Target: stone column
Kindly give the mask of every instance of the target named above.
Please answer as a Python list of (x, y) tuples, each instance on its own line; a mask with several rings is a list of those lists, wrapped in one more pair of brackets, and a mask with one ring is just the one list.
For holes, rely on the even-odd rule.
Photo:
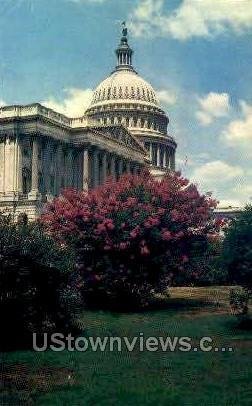
[(160, 167), (160, 144), (157, 144), (157, 166)]
[(21, 140), (19, 136), (17, 136), (16, 141), (16, 191), (20, 194), (24, 193), (23, 192), (23, 178), (22, 171), (23, 167), (22, 150)]
[(133, 174), (136, 175), (138, 174), (139, 170), (139, 168), (137, 164), (134, 164), (133, 167)]
[(111, 176), (114, 180), (116, 177), (116, 172), (115, 161), (115, 157), (112, 153), (111, 157), (110, 166), (110, 170)]
[(36, 137), (33, 138), (32, 147), (32, 165), (31, 184), (31, 190), (28, 196), (29, 199), (34, 200), (36, 200), (41, 197), (40, 196), (38, 188), (38, 141)]
[(153, 145), (151, 141), (150, 143), (150, 157), (151, 165), (153, 162)]
[(5, 138), (4, 138), (0, 140), (0, 195), (4, 195), (5, 189)]
[(76, 173), (75, 156), (76, 158), (76, 151), (73, 147), (70, 152), (71, 165), (70, 178), (70, 184), (72, 188), (76, 187), (75, 183)]
[(107, 176), (107, 153), (105, 150), (102, 154), (102, 160), (101, 177), (101, 184), (105, 183)]
[(66, 170), (66, 183), (67, 187), (72, 187), (72, 155), (72, 151), (68, 144), (67, 148), (66, 163), (66, 167), (65, 172)]
[(166, 146), (164, 152), (166, 159), (166, 167), (168, 170), (170, 165), (169, 162), (169, 148), (167, 147)]
[(119, 158), (118, 163), (118, 172), (119, 178), (123, 173), (123, 159), (121, 158)]
[(166, 168), (167, 166), (167, 159), (166, 148), (164, 145), (163, 150), (163, 163), (162, 164), (163, 168)]
[(99, 186), (99, 153), (98, 149), (95, 149), (93, 152), (93, 187), (95, 187)]
[(127, 161), (126, 164), (126, 173), (129, 174), (131, 173), (131, 165), (129, 161)]
[(170, 163), (171, 170), (173, 170), (174, 172), (175, 168), (175, 153), (176, 152), (172, 151), (171, 156), (171, 165)]
[(84, 191), (88, 191), (89, 179), (89, 153), (88, 148), (85, 148), (83, 151), (83, 184), (82, 188)]
[(51, 160), (50, 162), (51, 156), (51, 152), (52, 144), (51, 144), (49, 139), (47, 139), (45, 143), (44, 153), (43, 162), (43, 175), (44, 179), (45, 191), (47, 198), (47, 200), (50, 200), (52, 198), (52, 194), (50, 181), (51, 173)]
[(13, 140), (10, 136), (6, 136), (5, 147), (4, 171), (5, 176), (4, 180), (5, 188), (5, 199), (10, 200), (12, 201), (15, 193), (14, 188), (14, 183), (13, 185), (14, 179), (14, 153), (15, 149), (14, 145)]
[(55, 159), (55, 195), (57, 196), (60, 192), (61, 188), (62, 168), (62, 164), (61, 160), (62, 156), (62, 148), (61, 144), (58, 144), (56, 148)]

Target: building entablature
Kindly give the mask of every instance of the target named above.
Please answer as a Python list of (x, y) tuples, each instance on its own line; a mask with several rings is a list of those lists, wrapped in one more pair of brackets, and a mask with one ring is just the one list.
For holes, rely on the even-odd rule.
[[(122, 155), (129, 157), (133, 155), (138, 162), (145, 162), (147, 152), (144, 147), (127, 129), (120, 125), (103, 126), (93, 122), (93, 125), (88, 126), (87, 121), (80, 119), (75, 121), (75, 126), (68, 126), (59, 121), (57, 114), (54, 118), (53, 110), (45, 108), (39, 104), (27, 106), (8, 106), (1, 109), (5, 114), (0, 115), (0, 138), (9, 137), (14, 138), (18, 136), (23, 138), (27, 137), (36, 136), (43, 139), (50, 138), (52, 141), (70, 144), (80, 147), (82, 143), (94, 143), (94, 145), (104, 147), (106, 143), (106, 150), (121, 151)], [(76, 123), (80, 124), (79, 128)]]
[(126, 110), (132, 111), (133, 110), (138, 110), (157, 113), (166, 116), (166, 114), (163, 109), (154, 104), (139, 100), (135, 101), (136, 100), (123, 99), (122, 99), (115, 100), (110, 100), (97, 103), (94, 105), (90, 106), (88, 110), (86, 112), (87, 115), (102, 111), (107, 111), (111, 109), (113, 109), (113, 111), (121, 110), (125, 111)]
[(54, 121), (62, 125), (70, 127), (71, 125), (71, 119), (60, 113), (56, 112), (53, 110), (44, 106), (39, 103), (32, 103), (34, 104), (22, 105), (15, 105), (5, 106), (0, 108), (0, 119), (22, 118), (27, 117), (42, 116)]
[[(129, 134), (127, 130), (120, 126), (112, 128), (98, 127), (94, 128), (76, 129), (72, 135), (71, 140), (74, 146), (80, 148), (84, 145), (88, 145), (91, 147), (95, 147), (108, 152), (113, 153), (124, 158), (125, 159), (134, 161), (144, 165), (144, 164), (149, 162), (148, 153), (142, 145)], [(115, 132), (111, 130), (118, 130)]]
[[(153, 131), (153, 129), (150, 133), (150, 131), (145, 131), (147, 132), (142, 131), (141, 133), (137, 133), (138, 138), (144, 142), (160, 143), (162, 145), (167, 145), (172, 147), (170, 148), (176, 149), (177, 145), (177, 144), (173, 137), (168, 134), (165, 135), (157, 131)], [(134, 129), (132, 131), (134, 134)]]

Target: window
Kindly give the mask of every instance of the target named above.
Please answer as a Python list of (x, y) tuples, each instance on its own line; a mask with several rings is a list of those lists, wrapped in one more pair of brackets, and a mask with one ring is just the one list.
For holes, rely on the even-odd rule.
[(31, 173), (29, 169), (27, 168), (23, 168), (22, 175), (23, 193), (24, 194), (28, 194), (30, 192), (31, 188)]

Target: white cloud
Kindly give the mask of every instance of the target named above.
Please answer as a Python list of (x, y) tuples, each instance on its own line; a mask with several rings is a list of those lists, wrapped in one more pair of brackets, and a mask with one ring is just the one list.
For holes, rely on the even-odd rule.
[(193, 37), (207, 37), (217, 35), (229, 30), (231, 30), (236, 33), (242, 33), (252, 27), (252, 13), (251, 0), (183, 0), (179, 6), (169, 14), (165, 13), (165, 0), (140, 0), (138, 5), (131, 16), (133, 28), (136, 36), (146, 35), (171, 36), (179, 40), (186, 40)]
[(211, 161), (206, 163), (201, 166), (197, 167), (194, 171), (192, 175), (192, 179), (201, 185), (205, 187), (210, 186), (214, 186), (217, 184), (222, 184), (239, 177), (243, 175), (243, 169), (238, 166), (233, 166), (226, 162), (219, 160)]
[(156, 93), (158, 98), (160, 102), (165, 104), (167, 105), (171, 105), (175, 104), (176, 100), (177, 99), (175, 94), (173, 92), (166, 89), (161, 89), (163, 90), (157, 90)]
[(210, 161), (196, 168), (193, 172), (191, 178), (192, 182), (196, 183), (201, 191), (204, 192), (210, 191), (213, 193), (213, 197), (220, 201), (220, 206), (242, 206), (245, 202), (249, 201), (250, 195), (249, 191), (247, 191), (242, 186), (247, 178), (244, 169), (238, 166), (236, 166), (224, 161), (218, 160), (214, 161)]
[(231, 121), (228, 125), (223, 131), (222, 136), (227, 143), (232, 146), (245, 147), (248, 153), (252, 150), (252, 105), (247, 104), (245, 101), (240, 101), (241, 113), (241, 118)]
[(227, 116), (230, 110), (230, 99), (228, 93), (217, 93), (211, 92), (203, 97), (198, 99), (200, 110), (196, 111), (196, 116), (201, 125), (206, 126), (212, 123), (214, 119), (222, 117)]
[(50, 97), (49, 99), (42, 102), (43, 105), (67, 116), (72, 118), (77, 117), (83, 116), (84, 112), (90, 104), (92, 97), (93, 91), (90, 89), (83, 89), (71, 88), (69, 89), (65, 89), (66, 96), (64, 100), (60, 101), (56, 100), (54, 97)]
[(0, 100), (0, 107), (2, 107), (6, 106), (6, 104), (1, 98)]
[(249, 179), (249, 177), (246, 177), (243, 182), (240, 182), (233, 187), (232, 192), (240, 197), (240, 199), (252, 199), (252, 178), (250, 183), (248, 183)]

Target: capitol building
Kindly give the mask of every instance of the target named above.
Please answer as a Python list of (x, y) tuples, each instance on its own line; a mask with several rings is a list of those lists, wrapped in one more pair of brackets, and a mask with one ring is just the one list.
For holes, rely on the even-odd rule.
[(117, 64), (112, 73), (98, 85), (94, 92), (90, 105), (80, 118), (71, 118), (38, 104), (5, 106), (0, 108), (0, 211), (12, 213), (15, 217), (25, 212), (30, 220), (35, 219), (40, 213), (45, 202), (60, 194), (61, 189), (71, 187), (83, 190), (96, 187), (104, 182), (107, 176), (117, 178), (123, 173), (136, 173), (147, 166), (155, 177), (160, 178), (168, 171), (175, 169), (175, 161), (176, 141), (166, 132), (169, 121), (166, 112), (161, 108), (153, 87), (139, 75), (132, 65), (133, 52), (128, 43), (127, 30), (124, 26), (120, 43), (116, 50)]

